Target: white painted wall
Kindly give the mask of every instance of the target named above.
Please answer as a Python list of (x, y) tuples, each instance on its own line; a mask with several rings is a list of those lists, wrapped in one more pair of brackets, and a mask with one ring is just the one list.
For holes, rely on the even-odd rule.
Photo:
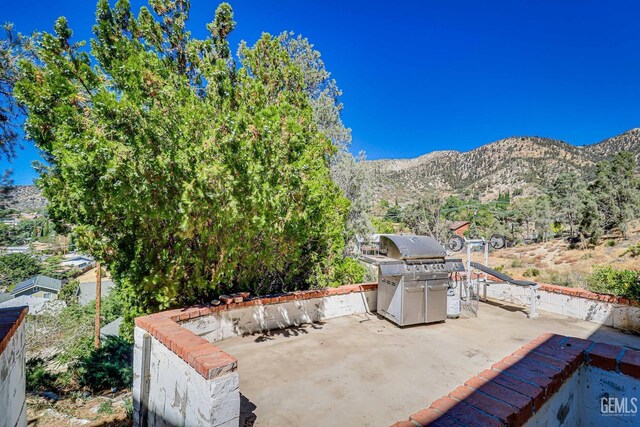
[[(141, 328), (136, 327), (134, 331), (134, 361), (133, 368), (134, 374), (133, 389), (134, 411), (134, 425), (138, 426), (143, 425), (140, 418), (145, 400), (147, 409), (147, 427), (175, 426), (200, 426), (223, 427), (238, 426), (240, 405), (239, 380), (237, 372), (229, 373), (213, 379), (206, 379), (177, 355)], [(145, 363), (144, 341), (150, 345), (148, 363)], [(148, 383), (145, 385), (145, 371), (148, 371)], [(148, 399), (144, 392), (144, 387), (148, 387)]]
[[(633, 307), (621, 304), (616, 304), (545, 291), (540, 289), (538, 293), (537, 309), (541, 310), (620, 329), (640, 331), (640, 307)], [(487, 285), (487, 298), (508, 302), (519, 305), (529, 306), (531, 299), (531, 289), (500, 283)]]
[(356, 292), (348, 294), (330, 296), (305, 300), (297, 300), (283, 303), (254, 306), (231, 310), (226, 310), (219, 313), (194, 319), (180, 325), (211, 342), (217, 342), (231, 337), (251, 334), (316, 322), (343, 316), (375, 311), (376, 306), (377, 290), (363, 292)]
[(0, 355), (0, 427), (23, 427), (27, 425), (26, 402), (26, 382), (25, 359), (25, 322), (23, 321), (9, 341), (5, 350)]
[[(608, 397), (623, 399), (640, 398), (640, 381), (626, 375), (589, 366), (582, 366), (572, 377), (567, 380), (556, 394), (540, 408), (524, 426), (529, 427), (556, 426), (580, 426), (589, 427), (612, 426), (635, 426), (640, 425), (640, 412), (614, 415), (601, 414), (601, 398)], [(640, 411), (640, 400), (637, 407)], [(630, 403), (628, 408), (633, 409)]]

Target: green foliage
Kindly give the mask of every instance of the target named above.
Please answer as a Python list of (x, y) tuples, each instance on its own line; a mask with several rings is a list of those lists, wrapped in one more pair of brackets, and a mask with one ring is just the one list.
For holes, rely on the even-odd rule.
[(396, 202), (396, 204), (389, 206), (387, 209), (383, 219), (386, 221), (398, 223), (402, 221), (403, 215), (402, 209)]
[(614, 239), (610, 239), (606, 241), (606, 246), (610, 247), (614, 247), (616, 245), (616, 241)]
[(121, 338), (115, 337), (109, 337), (103, 341), (100, 348), (94, 349), (87, 355), (79, 359), (74, 368), (80, 384), (89, 388), (94, 391), (106, 390), (113, 387), (120, 388), (130, 387), (133, 379), (132, 364), (132, 347), (131, 343)]
[(339, 286), (343, 284), (354, 284), (363, 282), (366, 272), (365, 267), (358, 261), (356, 259), (345, 257), (337, 265), (333, 273), (332, 282), (335, 286)]
[(536, 268), (529, 268), (523, 272), (523, 276), (526, 277), (536, 277), (540, 276), (540, 270)]
[(113, 405), (111, 401), (112, 400), (104, 400), (99, 406), (97, 412), (99, 414), (112, 414), (113, 412)]
[(394, 226), (394, 222), (388, 220), (372, 217), (371, 222), (375, 233), (382, 234), (393, 234), (395, 231)]
[(520, 268), (522, 265), (522, 261), (519, 259), (513, 259), (510, 264), (510, 267), (513, 268)]
[(77, 301), (76, 293), (79, 285), (79, 282), (76, 280), (71, 280), (63, 285), (58, 295), (58, 299), (64, 301), (68, 305), (76, 303)]
[(604, 233), (617, 229), (626, 237), (629, 221), (638, 216), (640, 203), (640, 184), (635, 173), (637, 165), (632, 153), (620, 152), (612, 160), (600, 162), (597, 166), (596, 179), (589, 185), (588, 195), (583, 198), (581, 213), (580, 232), (589, 239), (594, 245)]
[(50, 372), (47, 368), (48, 362), (41, 358), (31, 358), (26, 363), (26, 390), (32, 392), (52, 390), (58, 388), (57, 379), (57, 375)]
[(18, 283), (40, 273), (41, 271), (41, 264), (38, 258), (30, 254), (16, 253), (5, 255), (0, 257), (0, 284), (12, 287)]
[(616, 269), (611, 266), (601, 266), (595, 268), (593, 273), (588, 278), (588, 287), (591, 291), (596, 292), (621, 296), (640, 301), (640, 272), (632, 270)]
[(100, 0), (90, 54), (71, 40), (72, 33), (64, 17), (56, 21), (55, 34), (43, 34), (39, 51), (40, 65), (22, 62), (24, 76), (16, 86), (16, 93), (29, 109), (26, 131), (47, 156), (48, 165), (42, 167), (38, 183), (49, 202), (48, 212), (57, 225), (74, 224), (79, 244), (104, 263), (122, 288), (126, 322), (139, 315), (171, 306), (210, 300), (214, 294), (243, 289), (257, 291), (332, 285), (339, 275), (349, 203), (331, 179), (329, 162), (337, 147), (317, 128), (307, 94), (303, 75), (279, 40), (266, 34), (252, 47), (241, 45), (238, 65), (230, 55), (227, 37), (234, 27), (232, 8), (225, 2), (218, 7), (214, 21), (206, 26), (212, 35), (204, 40), (193, 39), (185, 27), (188, 18), (189, 2), (152, 1), (153, 13), (143, 6), (136, 18), (125, 0), (120, 0), (114, 9)]
[(640, 256), (640, 243), (637, 244), (632, 246), (622, 253), (621, 256), (625, 256), (628, 255), (634, 258), (636, 258)]

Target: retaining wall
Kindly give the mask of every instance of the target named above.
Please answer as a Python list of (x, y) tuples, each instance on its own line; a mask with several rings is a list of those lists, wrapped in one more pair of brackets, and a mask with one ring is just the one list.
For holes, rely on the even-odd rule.
[(321, 290), (314, 290), (246, 299), (239, 298), (238, 302), (214, 306), (202, 306), (171, 310), (135, 319), (134, 374), (133, 388), (134, 410), (134, 425), (161, 426), (237, 426), (239, 421), (240, 399), (236, 359), (211, 343), (235, 336), (256, 333), (325, 320), (346, 315), (368, 312), (376, 307), (377, 283), (368, 283)]
[(25, 342), (25, 331), (24, 321), (28, 311), (28, 307), (16, 307), (14, 308), (0, 309), (0, 427), (22, 427), (27, 425), (26, 402)]
[[(540, 284), (538, 292), (539, 296), (536, 307), (541, 310), (620, 329), (640, 331), (640, 308), (637, 303), (624, 298), (590, 292), (583, 289), (544, 284)], [(529, 305), (531, 300), (531, 289), (502, 283), (490, 283), (486, 289), (487, 298), (522, 305)]]
[(433, 402), (430, 406), (411, 415), (408, 420), (396, 422), (396, 427), (444, 426), (465, 425), (502, 426), (564, 426), (599, 426), (606, 425), (617, 426), (638, 425), (640, 421), (638, 396), (640, 391), (640, 351), (588, 340), (551, 334), (543, 334), (505, 358), (470, 379), (447, 395)]

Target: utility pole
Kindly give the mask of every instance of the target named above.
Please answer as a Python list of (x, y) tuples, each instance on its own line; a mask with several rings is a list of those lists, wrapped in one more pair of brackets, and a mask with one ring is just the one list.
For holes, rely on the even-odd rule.
[(100, 346), (100, 322), (101, 300), (101, 266), (100, 262), (97, 262), (96, 280), (96, 301), (95, 299), (96, 306), (95, 329), (94, 346), (97, 350)]

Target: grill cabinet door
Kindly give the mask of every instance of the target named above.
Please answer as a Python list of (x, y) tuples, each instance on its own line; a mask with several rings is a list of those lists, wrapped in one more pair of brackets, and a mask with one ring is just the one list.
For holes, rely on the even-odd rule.
[(448, 279), (427, 280), (426, 298), (427, 302), (426, 323), (441, 321), (445, 320), (447, 316), (447, 299)]
[(415, 280), (407, 281), (405, 277), (403, 300), (402, 325), (409, 325), (421, 323), (424, 323), (425, 319), (425, 281), (421, 280)]

